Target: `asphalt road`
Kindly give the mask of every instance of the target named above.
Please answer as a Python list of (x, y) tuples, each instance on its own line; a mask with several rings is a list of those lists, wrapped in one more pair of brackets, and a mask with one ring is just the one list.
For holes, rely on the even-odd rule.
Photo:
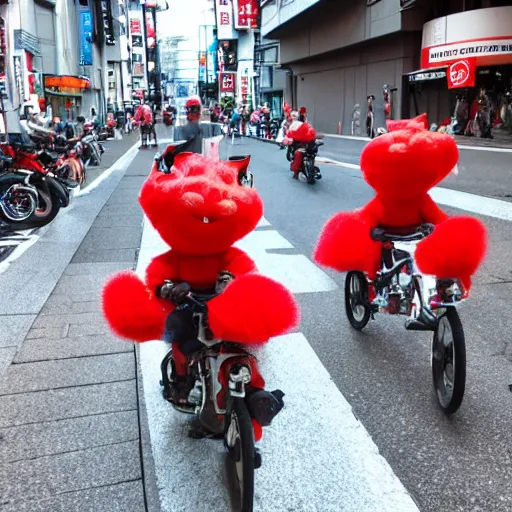
[[(443, 187), (480, 195), (497, 198), (503, 200), (512, 201), (512, 152), (475, 150), (467, 149), (463, 146), (460, 146), (459, 176), (450, 176), (442, 183)], [(368, 142), (364, 140), (356, 140), (326, 137), (324, 140), (325, 144), (320, 151), (321, 156), (346, 163), (359, 164), (360, 153)]]
[[(484, 266), (474, 281), (472, 296), (460, 309), (467, 345), (467, 383), (465, 399), (458, 414), (447, 419), (438, 408), (432, 388), (430, 361), (430, 335), (404, 331), (403, 320), (379, 316), (361, 334), (350, 328), (343, 307), (344, 275), (328, 272), (340, 287), (332, 292), (302, 294), (298, 297), (302, 310), (302, 331), (337, 385), (395, 472), (425, 512), (463, 511), (508, 512), (512, 509), (512, 428), (512, 391), (512, 348), (508, 334), (512, 328), (510, 301), (512, 294), (512, 264), (506, 256), (512, 253), (512, 229), (508, 222), (481, 216), (490, 232), (490, 251)], [(265, 205), (265, 217), (299, 252), (310, 257), (323, 224), (335, 212), (360, 207), (372, 198), (373, 192), (362, 179), (359, 171), (325, 164), (320, 166), (324, 178), (313, 186), (292, 179), (284, 153), (275, 146), (247, 139), (244, 144), (223, 146), (222, 156), (251, 153), (251, 168)], [(502, 198), (511, 189), (510, 154), (462, 150), (459, 177), (445, 181), (441, 186), (474, 194)], [(365, 142), (340, 139), (328, 139), (320, 155), (345, 162), (358, 163), (359, 153)], [(450, 214), (459, 212), (445, 208)]]

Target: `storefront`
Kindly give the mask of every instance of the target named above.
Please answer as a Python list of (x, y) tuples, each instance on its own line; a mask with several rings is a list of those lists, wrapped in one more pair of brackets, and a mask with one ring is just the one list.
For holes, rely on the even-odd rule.
[(82, 97), (85, 91), (90, 90), (90, 82), (88, 78), (84, 77), (67, 76), (47, 75), (43, 75), (44, 93), (47, 106), (51, 106), (51, 111), (53, 116), (57, 116), (64, 120), (76, 120), (76, 116), (83, 115), (88, 118), (88, 113), (82, 112)]
[(430, 123), (435, 124), (441, 129), (460, 135), (478, 135), (486, 137), (511, 138), (512, 134), (512, 6), (463, 12), (430, 21), (424, 25), (420, 71), (404, 75), (404, 90), (408, 91), (404, 100), (404, 113), (413, 116), (427, 111)]

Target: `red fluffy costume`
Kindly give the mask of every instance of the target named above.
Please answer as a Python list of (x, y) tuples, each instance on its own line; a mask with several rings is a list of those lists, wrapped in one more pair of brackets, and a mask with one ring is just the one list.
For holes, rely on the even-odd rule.
[[(298, 147), (309, 143), (315, 141), (316, 137), (316, 132), (312, 126), (306, 122), (303, 122), (296, 127), (292, 124), (287, 134), (288, 142), (290, 144), (294, 144)], [(293, 159), (291, 163), (290, 170), (297, 175), (300, 171), (302, 164), (303, 153), (299, 151), (295, 151)]]
[[(167, 279), (174, 283), (187, 282), (195, 290), (212, 289), (221, 271), (229, 271), (235, 278), (220, 295), (208, 302), (208, 316), (210, 328), (216, 338), (247, 344), (263, 344), (273, 337), (282, 334), (298, 325), (299, 311), (291, 293), (279, 283), (258, 274), (254, 263), (248, 255), (232, 245), (255, 228), (263, 213), (263, 205), (257, 191), (240, 185), (238, 179), (241, 164), (247, 167), (249, 161), (216, 162), (198, 154), (183, 153), (176, 156), (170, 175), (158, 172), (155, 167), (141, 189), (139, 201), (145, 213), (162, 238), (173, 249), (154, 258), (148, 267), (144, 284), (132, 271), (119, 272), (108, 281), (103, 291), (103, 309), (105, 317), (115, 333), (122, 337), (141, 342), (162, 338), (167, 316), (177, 307), (172, 303), (155, 297), (155, 289)], [(177, 343), (173, 343), (173, 355), (178, 375), (186, 375), (187, 359), (181, 352)], [(264, 389), (264, 380), (254, 367), (252, 386)], [(257, 438), (261, 437), (261, 430), (256, 427)]]
[(376, 196), (360, 210), (352, 212), (341, 212), (333, 216), (324, 227), (314, 253), (314, 259), (318, 263), (342, 272), (352, 270), (366, 271), (373, 278), (380, 266), (381, 244), (370, 239), (370, 230), (375, 227), (392, 228), (406, 228), (428, 223), (436, 225), (434, 232), (418, 244), (414, 257), (421, 272), (443, 278), (460, 278), (468, 289), (471, 284), (471, 277), (476, 271), (482, 261), (486, 251), (487, 235), (484, 225), (474, 218), (461, 216), (449, 218), (436, 204), (427, 192), (448, 176), (458, 163), (458, 149), (453, 138), (448, 135), (425, 131), (423, 118), (417, 118), (401, 125), (399, 130), (383, 135), (369, 142), (361, 154), (361, 167), (364, 179), (376, 192)]

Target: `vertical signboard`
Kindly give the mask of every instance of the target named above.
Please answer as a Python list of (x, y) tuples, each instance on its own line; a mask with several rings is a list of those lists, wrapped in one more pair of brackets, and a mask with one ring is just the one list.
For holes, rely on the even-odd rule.
[(217, 50), (218, 42), (215, 36), (211, 45), (209, 46), (207, 54), (207, 68), (208, 78), (207, 76), (208, 83), (215, 83), (217, 80)]
[(216, 4), (216, 14), (217, 36), (219, 40), (226, 40), (237, 39), (237, 34), (234, 29), (233, 8), (232, 0), (215, 0)]
[(93, 64), (92, 59), (92, 17), (91, 12), (87, 10), (88, 11), (80, 11), (80, 66), (90, 66)]
[(258, 0), (233, 0), (234, 16), (234, 25), (237, 30), (257, 29), (258, 27), (259, 8), (258, 4)]
[(14, 73), (16, 86), (19, 96), (20, 103), (25, 100), (24, 93), (24, 82), (23, 78), (21, 60), (19, 56), (13, 56), (14, 66)]
[(220, 73), (220, 80), (219, 88), (221, 92), (231, 93), (235, 93), (236, 79), (236, 73)]

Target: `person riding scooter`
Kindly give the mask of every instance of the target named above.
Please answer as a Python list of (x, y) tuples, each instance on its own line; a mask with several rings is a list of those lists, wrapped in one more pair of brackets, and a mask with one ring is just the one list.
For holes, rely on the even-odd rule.
[(189, 142), (183, 147), (182, 152), (202, 153), (203, 140), (218, 134), (213, 132), (218, 126), (213, 124), (200, 122), (202, 105), (199, 97), (195, 96), (188, 99), (185, 105), (187, 118), (187, 124), (175, 128), (174, 140), (185, 140)]

